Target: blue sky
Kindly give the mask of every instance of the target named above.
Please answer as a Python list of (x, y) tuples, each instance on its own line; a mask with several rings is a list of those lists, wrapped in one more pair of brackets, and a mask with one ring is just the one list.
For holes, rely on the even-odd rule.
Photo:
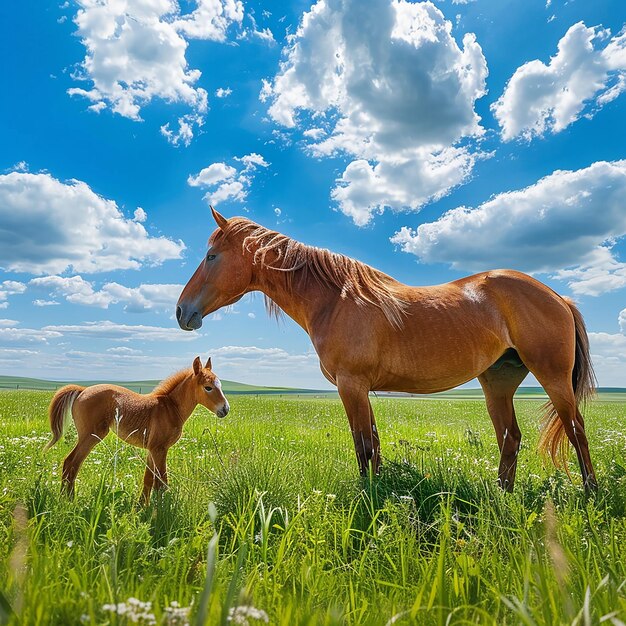
[(3, 98), (0, 107), (0, 373), (60, 379), (101, 378), (132, 379), (159, 378), (190, 363), (195, 355), (211, 356), (220, 376), (249, 383), (326, 387), (307, 335), (288, 319), (278, 324), (266, 317), (261, 297), (246, 296), (234, 309), (208, 317), (200, 333), (182, 333), (172, 317), (177, 296), (204, 253), (213, 224), (207, 206), (211, 200), (225, 216), (243, 215), (302, 241), (353, 256), (411, 284), (436, 284), (488, 268), (511, 267), (532, 273), (559, 292), (575, 298), (586, 318), (600, 384), (626, 387), (626, 127), (626, 8), (621, 0), (592, 3), (579, 0), (538, 2), (341, 0), (260, 3), (231, 0), (117, 0), (113, 2), (3, 3), (0, 9)]

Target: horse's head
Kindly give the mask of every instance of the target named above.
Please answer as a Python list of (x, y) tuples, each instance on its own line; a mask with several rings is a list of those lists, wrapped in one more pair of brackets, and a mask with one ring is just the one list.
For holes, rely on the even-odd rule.
[(201, 404), (213, 412), (219, 417), (225, 417), (228, 413), (230, 408), (229, 404), (222, 391), (221, 383), (219, 379), (211, 369), (211, 359), (210, 356), (203, 368), (200, 357), (196, 357), (193, 363), (194, 382), (196, 383), (194, 387), (197, 403)]
[(208, 314), (238, 301), (248, 290), (252, 277), (252, 269), (242, 250), (242, 242), (236, 237), (229, 237), (226, 232), (229, 221), (211, 207), (212, 214), (218, 226), (217, 230), (211, 235), (209, 248), (205, 257), (183, 290), (177, 303), (176, 316), (182, 330), (194, 330), (202, 327), (202, 318)]

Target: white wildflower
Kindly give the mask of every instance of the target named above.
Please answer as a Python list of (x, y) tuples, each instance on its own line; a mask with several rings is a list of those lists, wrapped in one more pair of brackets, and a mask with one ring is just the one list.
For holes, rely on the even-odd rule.
[(250, 605), (242, 605), (240, 606), (234, 607), (229, 610), (228, 621), (239, 626), (250, 626), (249, 619), (260, 621), (265, 623), (269, 623), (269, 618), (266, 612)]

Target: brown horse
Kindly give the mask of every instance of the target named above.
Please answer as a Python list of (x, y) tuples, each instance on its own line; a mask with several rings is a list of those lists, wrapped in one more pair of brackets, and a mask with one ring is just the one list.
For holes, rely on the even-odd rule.
[(116, 385), (100, 384), (86, 388), (78, 385), (67, 385), (56, 392), (49, 407), (50, 424), (53, 435), (45, 450), (50, 449), (62, 436), (71, 415), (78, 434), (78, 443), (63, 461), (62, 488), (71, 496), (74, 492), (74, 483), (81, 464), (94, 447), (112, 431), (123, 441), (148, 450), (142, 497), (142, 503), (148, 503), (152, 488), (159, 489), (168, 486), (166, 460), (169, 448), (181, 437), (183, 426), (197, 405), (201, 404), (222, 418), (229, 412), (229, 405), (222, 392), (220, 380), (212, 371), (210, 357), (203, 369), (200, 357), (196, 357), (192, 367), (176, 373), (159, 384), (151, 393), (142, 395)]
[(594, 392), (594, 377), (583, 318), (573, 303), (526, 274), (508, 270), (489, 271), (441, 285), (422, 287), (410, 287), (356, 260), (304, 244), (240, 217), (227, 219), (212, 209), (218, 228), (210, 237), (208, 253), (182, 292), (177, 305), (177, 319), (183, 331), (200, 328), (204, 316), (241, 298), (247, 291), (263, 291), (269, 312), (278, 315), (282, 309), (309, 334), (325, 377), (336, 385), (348, 417), (361, 473), (367, 472), (369, 463), (376, 472), (380, 462), (380, 442), (367, 392), (375, 390), (425, 394), (451, 389), (478, 376), (500, 447), (499, 483), (503, 488), (512, 492), (521, 437), (513, 405), (513, 395), (530, 370), (550, 396), (540, 446), (558, 464), (565, 463), (568, 437), (576, 451), (586, 489), (597, 486), (579, 404)]

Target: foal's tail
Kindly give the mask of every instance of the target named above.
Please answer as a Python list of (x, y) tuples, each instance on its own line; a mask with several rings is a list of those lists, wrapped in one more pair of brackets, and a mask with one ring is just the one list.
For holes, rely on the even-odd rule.
[(49, 406), (49, 415), (52, 438), (48, 444), (44, 447), (44, 452), (51, 448), (63, 435), (67, 427), (71, 414), (72, 406), (78, 395), (86, 388), (78, 385), (67, 385), (58, 390), (55, 394)]
[[(562, 298), (569, 307), (574, 318), (576, 339), (574, 368), (572, 374), (572, 384), (577, 406), (584, 403), (594, 395), (596, 390), (596, 377), (594, 372), (589, 349), (589, 340), (584, 321), (580, 312), (571, 300), (567, 298)], [(566, 461), (569, 449), (569, 444), (563, 424), (550, 400), (544, 406), (543, 430), (540, 437), (539, 447), (542, 452), (552, 458), (555, 465), (567, 469)]]

